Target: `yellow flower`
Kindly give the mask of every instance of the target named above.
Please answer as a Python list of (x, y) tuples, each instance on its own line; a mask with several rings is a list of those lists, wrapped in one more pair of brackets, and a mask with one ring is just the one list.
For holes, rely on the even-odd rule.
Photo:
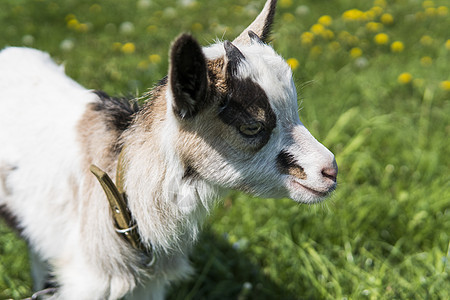
[(383, 28), (383, 24), (376, 22), (368, 22), (366, 25), (367, 30), (371, 31), (372, 32), (378, 32), (382, 30)]
[(420, 42), (422, 45), (427, 46), (431, 45), (433, 42), (433, 38), (427, 35), (425, 35), (421, 37)]
[(158, 28), (157, 27), (156, 25), (149, 25), (146, 29), (146, 30), (148, 33), (152, 33), (156, 32)]
[(66, 22), (67, 22), (73, 19), (76, 19), (76, 16), (73, 14), (68, 14), (68, 16), (67, 14), (65, 18)]
[(161, 58), (160, 55), (156, 54), (151, 54), (153, 55), (149, 55), (149, 61), (154, 64), (156, 64), (160, 62), (161, 62)]
[(365, 15), (363, 14), (365, 13), (360, 10), (356, 9), (346, 10), (342, 15), (342, 18), (347, 21), (357, 21), (364, 20)]
[(393, 16), (390, 14), (387, 13), (383, 14), (380, 18), (381, 22), (386, 25), (390, 25), (393, 24), (394, 20)]
[(282, 17), (283, 17), (283, 20), (287, 22), (291, 22), (295, 20), (295, 16), (291, 13), (284, 13)]
[(280, 6), (284, 8), (286, 8), (292, 6), (293, 2), (292, 0), (281, 0), (280, 2)]
[(341, 47), (340, 43), (336, 41), (332, 41), (334, 42), (331, 42), (328, 46), (329, 49), (333, 51), (338, 51)]
[(318, 19), (318, 23), (324, 26), (330, 26), (332, 23), (332, 17), (328, 15), (324, 15), (322, 16)]
[(191, 29), (194, 31), (201, 31), (203, 29), (203, 25), (201, 23), (195, 22), (197, 23), (192, 24)]
[(437, 12), (436, 8), (432, 7), (429, 7), (425, 9), (425, 15), (429, 16), (433, 16), (437, 14)]
[(286, 61), (291, 68), (292, 70), (296, 70), (299, 66), (299, 63), (297, 59), (293, 58), (288, 58), (290, 59), (286, 59), (288, 60)]
[(101, 12), (102, 8), (99, 4), (94, 4), (90, 6), (89, 11), (93, 13), (97, 13)]
[(334, 35), (333, 31), (332, 31), (328, 29), (326, 29), (322, 34), (323, 37), (330, 40), (333, 39), (335, 35)]
[(113, 50), (116, 50), (117, 51), (121, 49), (122, 48), (122, 44), (119, 42), (114, 42), (112, 46)]
[(425, 56), (420, 59), (420, 61), (421, 65), (425, 67), (428, 67), (432, 65), (432, 58), (428, 56)]
[(442, 81), (440, 84), (440, 88), (445, 91), (450, 91), (450, 80), (445, 80), (446, 81)]
[(302, 33), (302, 34), (300, 38), (301, 38), (301, 43), (305, 45), (309, 45), (312, 44), (312, 43), (314, 39), (314, 35), (310, 32), (306, 32)]
[(435, 7), (434, 6), (434, 2), (430, 0), (427, 0), (422, 3), (423, 8)]
[(81, 23), (74, 29), (78, 32), (84, 33), (88, 31), (89, 29), (88, 25), (84, 23)]
[(413, 78), (411, 74), (407, 72), (405, 72), (401, 74), (398, 77), (398, 82), (402, 84), (409, 84), (412, 80)]
[(373, 10), (369, 10), (369, 11), (364, 12), (364, 19), (367, 20), (371, 21), (375, 19), (376, 15), (376, 14)]
[(71, 29), (75, 29), (74, 30), (78, 27), (80, 23), (79, 22), (76, 18), (72, 18), (67, 21), (67, 27)]
[(387, 4), (385, 0), (375, 0), (374, 3), (374, 5), (382, 7), (386, 7)]
[(404, 44), (400, 41), (396, 41), (391, 44), (391, 50), (392, 52), (397, 53), (402, 52), (404, 49)]
[(445, 6), (441, 6), (437, 8), (437, 14), (441, 16), (446, 16), (448, 13), (448, 8)]
[(133, 43), (129, 42), (128, 42), (123, 45), (122, 44), (121, 51), (126, 54), (131, 54), (135, 52), (135, 45)]
[(450, 39), (448, 39), (445, 43), (445, 45), (446, 49), (450, 51)]
[(376, 16), (381, 15), (383, 11), (383, 8), (379, 6), (375, 6), (371, 8), (370, 11), (374, 12)]
[(355, 47), (350, 50), (350, 54), (352, 58), (357, 58), (361, 56), (362, 55), (362, 51), (361, 48), (357, 47)]
[(148, 61), (144, 60), (143, 60), (139, 62), (137, 66), (138, 69), (143, 70), (144, 70), (148, 68)]
[(321, 54), (322, 53), (322, 49), (321, 47), (316, 45), (317, 46), (312, 47), (310, 52), (312, 52), (310, 53), (314, 56), (317, 56)]
[(379, 45), (383, 45), (387, 44), (389, 40), (389, 36), (387, 34), (383, 33), (378, 33), (380, 34), (377, 34), (374, 38), (375, 43)]
[(311, 27), (310, 31), (316, 35), (320, 35), (325, 31), (325, 27), (321, 24), (315, 24)]

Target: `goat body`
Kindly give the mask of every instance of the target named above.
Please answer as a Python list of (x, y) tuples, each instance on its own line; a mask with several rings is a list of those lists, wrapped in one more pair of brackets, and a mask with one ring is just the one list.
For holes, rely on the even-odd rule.
[[(289, 197), (299, 202), (312, 203), (320, 201), (336, 187), (337, 167), (333, 155), (310, 135), (298, 118), (297, 95), (289, 65), (266, 43), (274, 15), (276, 1), (269, 0), (256, 20), (233, 42), (219, 42), (203, 49), (192, 36), (184, 34), (177, 38), (171, 47), (169, 74), (148, 94), (146, 103), (141, 107), (109, 97), (105, 93), (87, 90), (66, 76), (62, 67), (55, 64), (46, 53), (26, 48), (8, 48), (0, 52), (0, 205), (29, 243), (33, 259), (32, 266), (36, 289), (42, 288), (50, 273), (58, 288), (55, 299), (119, 299), (163, 298), (165, 286), (172, 281), (181, 279), (191, 274), (187, 255), (212, 204), (230, 188), (265, 197)], [(110, 174), (115, 174), (119, 153), (123, 156), (124, 184), (130, 212), (137, 225), (142, 244), (153, 250), (157, 261), (149, 266), (145, 255), (133, 248), (115, 232), (110, 209), (103, 190), (88, 169), (93, 163)]]

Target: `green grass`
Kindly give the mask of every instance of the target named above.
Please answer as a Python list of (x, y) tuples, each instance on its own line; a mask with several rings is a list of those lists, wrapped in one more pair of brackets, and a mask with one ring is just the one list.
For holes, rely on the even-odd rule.
[[(192, 256), (197, 272), (191, 281), (173, 286), (170, 298), (175, 299), (421, 299), (450, 299), (450, 91), (446, 85), (450, 79), (450, 14), (447, 0), (421, 2), (417, 0), (374, 1), (395, 20), (378, 31), (388, 35), (390, 41), (384, 45), (374, 43), (375, 33), (366, 28), (367, 20), (346, 21), (342, 16), (345, 11), (356, 8), (366, 12), (375, 5), (370, 1), (343, 0), (337, 1), (280, 1), (273, 38), (273, 46), (283, 57), (295, 59), (299, 64), (294, 73), (300, 95), (302, 120), (314, 135), (335, 153), (339, 167), (339, 186), (333, 197), (324, 204), (313, 206), (299, 205), (290, 200), (258, 199), (234, 191), (218, 206), (206, 223), (204, 233)], [(26, 45), (47, 51), (60, 63), (64, 62), (68, 74), (88, 88), (102, 89), (111, 94), (138, 95), (167, 73), (167, 55), (170, 43), (180, 32), (191, 31), (204, 46), (217, 38), (233, 39), (253, 18), (263, 1), (212, 0), (195, 2), (187, 7), (174, 0), (133, 1), (41, 0), (3, 0), (0, 15), (0, 47)], [(25, 243), (2, 225), (0, 231), (0, 298), (22, 298), (31, 294), (31, 283)], [(323, 39), (318, 31), (311, 44), (302, 43), (301, 36), (325, 13), (334, 19), (328, 28), (334, 35)], [(389, 47), (393, 41), (402, 41), (404, 50), (396, 54)], [(398, 78), (404, 71), (412, 75), (411, 82), (399, 83)], [(127, 54), (122, 47), (126, 42), (133, 43), (136, 51)], [(351, 57), (351, 48), (360, 48), (361, 57)], [(130, 21), (135, 30), (125, 31), (127, 25)], [(373, 20), (379, 23), (380, 14)]]

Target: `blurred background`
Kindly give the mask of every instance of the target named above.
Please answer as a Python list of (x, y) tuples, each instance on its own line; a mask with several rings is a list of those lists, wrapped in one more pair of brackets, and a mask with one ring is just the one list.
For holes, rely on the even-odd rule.
[[(288, 199), (259, 199), (235, 191), (219, 203), (205, 225), (204, 232), (191, 257), (197, 272), (191, 280), (171, 287), (170, 299), (450, 299), (450, 294), (450, 38), (450, 6), (448, 1), (392, 0), (359, 1), (355, 0), (279, 0), (271, 44), (287, 61), (293, 69), (299, 95), (300, 118), (315, 137), (335, 153), (339, 167), (338, 188), (331, 198), (322, 204), (311, 206), (298, 204)], [(263, 6), (263, 0), (30, 0), (2, 0), (0, 7), (0, 49), (9, 46), (27, 46), (47, 51), (59, 63), (65, 65), (67, 74), (89, 89), (101, 89), (112, 95), (139, 96), (167, 74), (167, 57), (171, 41), (181, 32), (190, 32), (205, 46), (219, 39), (234, 39), (254, 18)], [(26, 243), (0, 221), (0, 299), (19, 299), (32, 295)]]

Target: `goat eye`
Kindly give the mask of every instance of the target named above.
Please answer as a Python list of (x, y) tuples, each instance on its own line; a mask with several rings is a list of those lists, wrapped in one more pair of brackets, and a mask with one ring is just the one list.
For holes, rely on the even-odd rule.
[(263, 124), (260, 122), (254, 122), (252, 123), (244, 124), (239, 127), (239, 129), (240, 133), (247, 137), (252, 137), (258, 134), (263, 128)]

